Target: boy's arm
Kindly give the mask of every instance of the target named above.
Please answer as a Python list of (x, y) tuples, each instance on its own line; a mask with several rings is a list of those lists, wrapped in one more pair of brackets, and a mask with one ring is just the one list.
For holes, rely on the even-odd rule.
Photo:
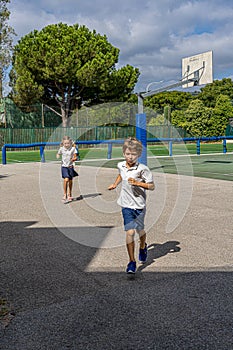
[(115, 189), (122, 180), (122, 178), (120, 174), (119, 173), (114, 183), (109, 186), (108, 189), (109, 190)]
[(155, 187), (154, 182), (148, 182), (148, 183), (136, 181), (134, 178), (129, 178), (128, 181), (128, 183), (134, 186), (142, 187), (143, 188), (147, 190), (154, 190)]

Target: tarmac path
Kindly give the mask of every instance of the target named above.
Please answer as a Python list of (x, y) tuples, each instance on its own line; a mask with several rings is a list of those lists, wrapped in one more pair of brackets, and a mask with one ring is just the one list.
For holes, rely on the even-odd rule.
[(127, 256), (120, 209), (116, 203), (119, 191), (108, 191), (107, 187), (114, 180), (117, 173), (116, 169), (97, 168), (86, 166), (79, 166), (79, 177), (74, 179), (74, 195), (83, 194), (83, 199), (64, 205), (62, 201), (62, 184), (59, 164), (55, 163), (12, 164), (0, 166), (0, 217), (0, 297), (8, 301), (9, 313), (0, 323), (0, 350), (63, 350), (68, 349), (79, 350), (150, 350), (189, 350), (233, 350), (233, 237), (232, 233), (233, 221), (232, 210), (233, 182), (227, 181), (154, 173), (156, 189), (148, 194), (148, 200), (146, 222), (148, 235), (149, 255), (146, 265), (138, 265), (138, 270), (134, 279), (129, 279), (126, 274)]

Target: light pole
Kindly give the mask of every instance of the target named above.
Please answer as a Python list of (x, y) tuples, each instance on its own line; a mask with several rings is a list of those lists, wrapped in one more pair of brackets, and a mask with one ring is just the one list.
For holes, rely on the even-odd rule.
[(156, 84), (163, 83), (165, 81), (163, 80), (159, 81), (155, 81), (148, 84), (146, 88), (146, 92), (147, 92), (151, 91), (149, 90), (150, 86), (154, 85), (152, 84)]

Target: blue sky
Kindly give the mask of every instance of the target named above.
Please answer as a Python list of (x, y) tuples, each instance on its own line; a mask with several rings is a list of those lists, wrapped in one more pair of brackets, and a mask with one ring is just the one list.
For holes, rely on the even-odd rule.
[(142, 1), (136, 0), (68, 0), (64, 1), (56, 0), (43, 0), (39, 1), (23, 0), (12, 0), (8, 7), (11, 13), (9, 24), (14, 28), (17, 34), (17, 40), (35, 29), (39, 30), (50, 24), (62, 22), (71, 25), (78, 23), (87, 26), (90, 30), (94, 29), (101, 34), (106, 34), (110, 43), (120, 49), (119, 66), (129, 64), (140, 69), (141, 74), (135, 91), (144, 91), (149, 83), (163, 80), (167, 84), (181, 79), (181, 62), (182, 58), (213, 50), (213, 65), (214, 79), (221, 79), (227, 77), (233, 78), (233, 52), (232, 48), (233, 28), (233, 5), (232, 0), (202, 0), (146, 0)]

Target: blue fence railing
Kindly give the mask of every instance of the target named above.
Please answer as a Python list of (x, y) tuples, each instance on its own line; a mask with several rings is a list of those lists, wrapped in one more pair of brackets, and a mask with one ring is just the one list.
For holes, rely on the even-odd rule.
[[(59, 146), (61, 142), (39, 142), (41, 143), (21, 144), (7, 144), (3, 145), (2, 150), (2, 164), (6, 165), (7, 161), (6, 156), (7, 149), (12, 148), (16, 149), (23, 148), (27, 148), (38, 147), (40, 151), (40, 156), (41, 162), (45, 162), (44, 149), (48, 146)], [(80, 141), (76, 141), (75, 144), (78, 145), (82, 144), (84, 145), (103, 144), (107, 144), (108, 146), (107, 159), (111, 159), (112, 155), (112, 145), (115, 144), (123, 144), (124, 140), (120, 140), (98, 140)]]
[[(200, 156), (200, 148), (201, 142), (222, 141), (222, 152), (227, 154), (227, 140), (233, 140), (233, 136), (217, 136), (215, 137), (200, 137), (178, 138), (148, 138), (146, 143), (155, 143), (159, 142), (160, 143), (167, 142), (169, 145), (169, 156), (173, 156), (173, 144), (176, 143), (196, 142), (196, 154)], [(3, 145), (2, 150), (2, 165), (7, 163), (6, 157), (7, 149), (12, 148), (16, 149), (19, 148), (24, 148), (39, 147), (40, 152), (40, 156), (41, 162), (45, 162), (44, 149), (48, 146), (59, 146), (61, 142), (46, 142), (48, 143), (40, 142), (42, 143), (20, 144), (7, 144)], [(107, 159), (112, 159), (112, 146), (115, 144), (123, 144), (124, 139), (120, 140), (99, 140), (77, 141), (74, 143), (77, 145), (81, 145), (81, 144), (85, 145), (106, 144), (108, 145), (107, 155)]]

